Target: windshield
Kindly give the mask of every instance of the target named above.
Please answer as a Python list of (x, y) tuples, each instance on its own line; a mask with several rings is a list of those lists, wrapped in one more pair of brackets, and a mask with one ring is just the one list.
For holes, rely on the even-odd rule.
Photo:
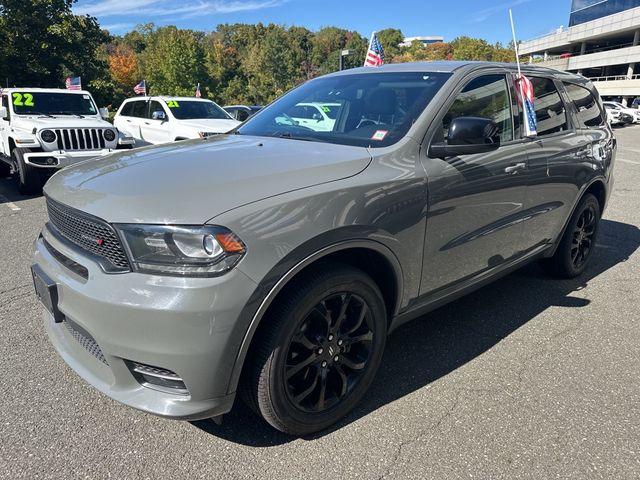
[(96, 115), (98, 111), (90, 95), (86, 94), (66, 93), (26, 92), (11, 92), (13, 109), (16, 114), (25, 115)]
[(222, 119), (227, 120), (232, 118), (229, 114), (216, 104), (209, 101), (196, 101), (174, 100), (167, 100), (166, 103), (175, 118), (182, 120), (191, 119)]
[(246, 135), (269, 136), (369, 147), (382, 147), (390, 145), (401, 139), (449, 77), (449, 73), (413, 72), (396, 73), (372, 73), (345, 75), (322, 78), (308, 82), (288, 93), (241, 126), (236, 133)]

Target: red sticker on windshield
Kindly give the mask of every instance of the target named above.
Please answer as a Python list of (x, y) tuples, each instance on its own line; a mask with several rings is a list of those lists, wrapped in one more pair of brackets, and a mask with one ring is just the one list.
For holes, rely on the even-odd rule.
[(371, 139), (379, 141), (381, 141), (385, 138), (388, 133), (388, 131), (384, 130), (377, 130), (373, 135), (371, 138)]

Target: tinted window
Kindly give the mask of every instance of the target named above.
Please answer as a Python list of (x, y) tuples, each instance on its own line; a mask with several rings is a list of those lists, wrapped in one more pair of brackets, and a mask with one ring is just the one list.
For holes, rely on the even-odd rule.
[(43, 114), (48, 115), (96, 115), (98, 111), (90, 95), (86, 94), (42, 92), (28, 91), (20, 92), (16, 91), (11, 93), (12, 98), (13, 110), (16, 114), (33, 115)]
[(147, 105), (148, 105), (147, 101), (141, 100), (137, 101), (132, 102), (133, 107), (132, 109), (131, 116), (136, 117), (142, 118), (146, 118), (147, 114)]
[(235, 115), (235, 118), (240, 121), (244, 121), (250, 117), (250, 113), (243, 109), (238, 109)]
[(10, 118), (10, 109), (8, 103), (8, 97), (5, 95), (1, 96), (0, 97), (0, 106), (8, 108), (7, 109), (7, 119)]
[[(249, 135), (270, 136), (366, 147), (383, 147), (393, 144), (402, 138), (449, 77), (449, 73), (431, 72), (391, 72), (387, 73), (358, 73), (325, 77), (310, 81), (291, 91), (261, 111), (259, 115), (250, 118), (236, 133)], [(331, 130), (327, 129), (327, 121), (318, 123), (317, 129), (312, 123), (303, 126), (294, 118), (301, 104), (331, 105), (337, 109)]]
[(578, 116), (582, 125), (588, 127), (597, 127), (602, 125), (605, 123), (604, 114), (601, 110), (594, 95), (586, 88), (574, 84), (564, 83), (565, 87), (578, 112)]
[(568, 130), (567, 119), (564, 105), (554, 83), (551, 79), (539, 77), (529, 77), (534, 87), (534, 104), (537, 120), (537, 136), (541, 136)]
[(499, 127), (501, 143), (513, 140), (513, 125), (508, 88), (505, 76), (501, 75), (487, 75), (475, 79), (468, 83), (458, 95), (443, 120), (443, 132), (446, 139), (450, 122), (456, 117), (480, 117), (492, 119)]
[(162, 106), (159, 102), (155, 101), (151, 101), (149, 105), (148, 116), (148, 118), (151, 118), (153, 113), (156, 112), (162, 112), (166, 114), (166, 113)]
[(120, 113), (121, 116), (132, 116), (134, 102), (128, 102), (124, 104)]
[(227, 120), (232, 118), (229, 114), (216, 104), (210, 101), (169, 100), (167, 100), (166, 103), (174, 117), (178, 119), (223, 119)]

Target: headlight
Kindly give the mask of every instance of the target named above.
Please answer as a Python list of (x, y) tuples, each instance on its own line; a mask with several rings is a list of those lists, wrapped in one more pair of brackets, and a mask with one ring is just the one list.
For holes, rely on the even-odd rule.
[(110, 142), (114, 141), (116, 137), (116, 133), (112, 130), (108, 129), (103, 131), (103, 135), (106, 141)]
[(56, 134), (51, 130), (43, 130), (40, 135), (42, 140), (46, 143), (51, 143), (55, 142), (56, 138)]
[(237, 236), (227, 229), (221, 227), (207, 226), (194, 227), (188, 226), (165, 226), (153, 225), (121, 224), (116, 226), (126, 243), (135, 270), (140, 272), (171, 275), (208, 277), (222, 275), (231, 269), (242, 257), (246, 250), (245, 246)]

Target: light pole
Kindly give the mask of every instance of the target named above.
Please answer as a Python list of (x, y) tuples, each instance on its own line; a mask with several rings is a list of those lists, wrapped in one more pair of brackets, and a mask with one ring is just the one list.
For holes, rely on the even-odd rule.
[(341, 72), (344, 68), (344, 60), (345, 58), (353, 53), (353, 50), (347, 49), (341, 51), (339, 61), (339, 69)]

